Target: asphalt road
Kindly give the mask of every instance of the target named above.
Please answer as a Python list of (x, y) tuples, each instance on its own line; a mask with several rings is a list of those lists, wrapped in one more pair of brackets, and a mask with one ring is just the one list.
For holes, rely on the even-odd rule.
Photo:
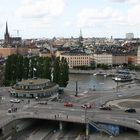
[[(109, 121), (109, 119), (114, 119), (116, 122), (121, 120), (132, 121), (134, 126), (135, 125), (139, 125), (135, 123), (138, 118), (139, 120), (140, 112), (134, 113), (126, 113), (122, 110), (114, 108), (110, 111), (107, 111), (99, 110), (98, 106), (108, 101), (115, 99), (118, 99), (130, 97), (133, 95), (140, 95), (139, 91), (140, 89), (138, 86), (133, 87), (129, 88), (125, 88), (120, 90), (117, 92), (111, 91), (104, 91), (109, 93), (105, 94), (104, 95), (101, 91), (100, 93), (93, 92), (93, 96), (89, 90), (88, 93), (84, 93), (87, 95), (81, 97), (81, 96), (77, 98), (78, 97), (71, 96), (75, 93), (70, 93), (71, 100), (73, 104), (73, 107), (66, 107), (65, 108), (64, 103), (54, 102), (50, 102), (49, 101), (47, 105), (42, 105), (38, 104), (38, 101), (32, 100), (31, 100), (30, 104), (28, 104), (28, 100), (24, 100), (23, 102), (14, 104), (14, 106), (18, 108), (17, 112), (11, 113), (7, 112), (9, 108), (10, 108), (12, 104), (10, 102), (11, 97), (9, 97), (8, 88), (0, 88), (0, 96), (2, 96), (2, 99), (0, 105), (0, 123), (9, 119), (13, 118), (13, 114), (14, 116), (18, 116), (20, 114), (28, 113), (29, 112), (34, 114), (35, 115), (41, 114), (43, 115), (48, 114), (52, 116), (53, 117), (57, 116), (69, 119), (80, 118), (83, 120), (86, 118), (93, 118), (96, 120), (98, 119), (105, 120)], [(87, 102), (93, 105), (91, 109), (89, 109), (85, 110), (80, 106)], [(98, 95), (96, 99), (94, 96), (95, 94), (99, 94), (99, 97)], [(118, 93), (122, 95), (121, 97), (116, 96)]]

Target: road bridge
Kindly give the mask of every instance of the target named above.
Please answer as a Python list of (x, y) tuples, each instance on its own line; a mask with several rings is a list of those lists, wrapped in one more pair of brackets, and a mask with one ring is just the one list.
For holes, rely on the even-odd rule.
[(75, 108), (77, 109), (67, 107), (63, 107), (61, 108), (54, 106), (56, 107), (43, 107), (43, 108), (40, 106), (31, 106), (28, 108), (23, 109), (25, 110), (20, 110), (14, 113), (6, 113), (0, 119), (1, 120), (0, 123), (1, 132), (5, 132), (6, 131), (5, 126), (17, 120), (28, 119), (38, 119), (51, 120), (59, 122), (59, 125), (60, 129), (63, 129), (63, 122), (71, 122), (76, 123), (89, 124), (96, 128), (97, 129), (105, 132), (109, 134), (109, 131), (104, 127), (100, 124), (111, 125), (116, 125), (134, 129), (135, 130), (139, 132), (140, 132), (140, 124), (139, 124), (135, 121), (139, 118), (140, 114), (140, 113), (126, 113), (122, 111), (116, 110), (118, 111), (112, 110), (112, 111), (92, 110), (87, 110), (81, 109)]

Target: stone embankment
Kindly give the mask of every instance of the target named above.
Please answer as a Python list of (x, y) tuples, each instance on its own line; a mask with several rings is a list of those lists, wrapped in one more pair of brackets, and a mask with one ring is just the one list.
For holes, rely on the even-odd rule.
[(116, 70), (112, 69), (114, 70), (104, 70), (100, 69), (92, 70), (79, 70), (69, 69), (69, 73), (72, 74), (87, 74), (100, 75), (106, 75), (104, 76), (114, 75)]
[[(98, 75), (109, 76), (113, 76), (115, 74), (116, 70), (117, 69), (107, 70), (98, 69), (92, 70), (81, 70), (69, 69), (69, 73), (72, 74), (87, 74)], [(140, 80), (140, 72), (134, 71), (130, 71), (130, 73), (131, 73), (133, 78), (137, 80)]]

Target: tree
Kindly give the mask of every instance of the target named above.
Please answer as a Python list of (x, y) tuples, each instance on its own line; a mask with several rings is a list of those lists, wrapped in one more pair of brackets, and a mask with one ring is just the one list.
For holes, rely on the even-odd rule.
[(23, 73), (22, 78), (24, 79), (28, 79), (29, 71), (29, 59), (26, 57), (24, 57), (23, 60), (23, 66), (22, 64), (23, 68)]
[(51, 67), (52, 69), (51, 64), (51, 59), (49, 58), (45, 58), (43, 62), (43, 78), (46, 78), (51, 80)]
[(65, 58), (62, 58), (59, 65), (60, 66), (59, 70), (60, 68), (59, 76), (59, 80), (58, 84), (62, 87), (66, 87), (68, 83), (69, 79), (68, 72), (69, 74), (68, 69), (69, 69), (68, 64)]
[(61, 61), (59, 57), (52, 61), (51, 58), (32, 57), (31, 58), (20, 56), (22, 55), (12, 55), (10, 56), (9, 56), (6, 62), (5, 77), (5, 82), (4, 82), (6, 86), (15, 84), (18, 81), (24, 79), (33, 78), (35, 77), (40, 78), (44, 78), (52, 80), (52, 74), (53, 76), (53, 82), (57, 83), (61, 86), (64, 86), (64, 88), (67, 84), (69, 79), (68, 74), (68, 65), (66, 59), (62, 58)]
[(60, 75), (59, 77), (60, 71), (60, 65), (59, 67), (60, 63), (60, 58), (58, 56), (54, 61), (52, 65), (53, 69), (53, 82), (58, 83), (59, 83), (59, 79)]

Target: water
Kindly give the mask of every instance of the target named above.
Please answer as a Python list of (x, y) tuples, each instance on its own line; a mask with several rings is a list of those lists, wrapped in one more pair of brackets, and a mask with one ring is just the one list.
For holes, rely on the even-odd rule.
[(101, 90), (109, 90), (115, 88), (116, 88), (117, 84), (113, 79), (112, 81), (112, 77), (98, 76), (83, 74), (70, 74), (69, 77), (69, 84), (67, 85), (67, 89), (74, 91), (75, 91), (76, 87), (76, 80), (78, 83), (78, 90), (94, 90), (92, 89)]

